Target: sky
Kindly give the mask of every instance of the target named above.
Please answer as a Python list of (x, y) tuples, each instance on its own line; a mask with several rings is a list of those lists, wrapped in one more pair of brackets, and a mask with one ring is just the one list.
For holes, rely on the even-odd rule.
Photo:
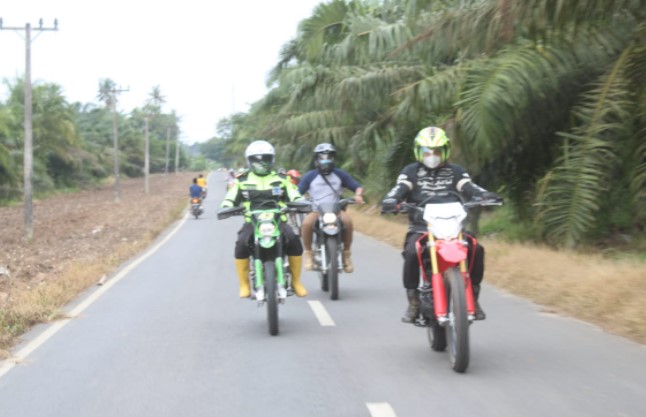
[[(269, 73), (278, 61), (281, 47), (296, 36), (298, 23), (309, 16), (321, 0), (168, 0), (164, 1), (142, 0), (6, 0), (0, 7), (3, 28), (0, 32), (0, 80), (13, 81), (17, 76), (22, 77), (25, 70), (25, 24), (31, 24), (31, 83), (54, 83), (60, 85), (68, 102), (96, 103), (100, 79), (109, 78), (125, 91), (119, 95), (118, 110), (124, 114), (144, 105), (153, 87), (158, 85), (166, 101), (162, 109), (166, 112), (174, 110), (180, 116), (180, 139), (187, 144), (206, 141), (215, 135), (217, 122), (234, 113), (248, 111), (250, 104), (262, 98), (267, 91), (266, 80)], [(58, 22), (58, 31), (36, 31), (42, 17), (44, 28), (53, 28), (55, 18)], [(6, 101), (7, 89), (3, 82), (0, 88), (0, 101)], [(5, 30), (9, 27), (18, 27), (24, 30)]]

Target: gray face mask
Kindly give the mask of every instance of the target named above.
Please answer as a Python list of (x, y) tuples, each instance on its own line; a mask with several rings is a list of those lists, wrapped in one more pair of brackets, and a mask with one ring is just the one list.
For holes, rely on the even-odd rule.
[(436, 168), (441, 164), (442, 160), (441, 156), (435, 155), (430, 155), (432, 156), (425, 157), (423, 160), (423, 164), (427, 167), (431, 169), (435, 169)]

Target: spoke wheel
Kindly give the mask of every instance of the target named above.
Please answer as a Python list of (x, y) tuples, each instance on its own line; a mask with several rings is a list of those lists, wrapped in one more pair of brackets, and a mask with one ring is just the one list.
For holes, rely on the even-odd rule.
[(461, 273), (457, 267), (448, 269), (445, 273), (445, 277), (447, 285), (449, 289), (448, 306), (449, 321), (446, 326), (447, 339), (450, 357), (453, 370), (459, 373), (465, 372), (469, 364), (469, 325), (466, 308), (465, 291), (464, 281)]
[(338, 263), (339, 259), (338, 248), (338, 241), (334, 238), (331, 237), (326, 240), (326, 249), (328, 257), (328, 269), (327, 276), (329, 284), (330, 292), (330, 296), (332, 300), (339, 300), (339, 272)]
[(264, 281), (266, 293), (267, 316), (269, 332), (272, 335), (277, 335), (279, 331), (278, 314), (278, 295), (276, 277), (276, 267), (274, 261), (268, 261), (264, 263)]

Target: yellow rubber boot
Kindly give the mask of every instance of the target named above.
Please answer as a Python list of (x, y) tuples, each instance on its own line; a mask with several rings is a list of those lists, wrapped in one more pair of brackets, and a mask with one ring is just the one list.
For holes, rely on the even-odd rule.
[(244, 259), (235, 259), (235, 261), (239, 282), (239, 294), (240, 298), (248, 298), (250, 295), (249, 272), (250, 269), (249, 264), (249, 258)]
[(302, 256), (288, 256), (289, 266), (292, 277), (292, 287), (294, 292), (297, 296), (302, 297), (306, 296), (308, 293), (305, 287), (300, 283), (302, 260)]

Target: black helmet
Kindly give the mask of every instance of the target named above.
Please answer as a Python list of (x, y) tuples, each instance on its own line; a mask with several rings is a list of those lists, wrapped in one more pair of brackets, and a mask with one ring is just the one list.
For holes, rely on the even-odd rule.
[(330, 174), (333, 170), (335, 166), (334, 163), (336, 155), (336, 151), (333, 145), (326, 143), (321, 143), (314, 148), (313, 155), (315, 165), (318, 169), (321, 174), (326, 175)]

